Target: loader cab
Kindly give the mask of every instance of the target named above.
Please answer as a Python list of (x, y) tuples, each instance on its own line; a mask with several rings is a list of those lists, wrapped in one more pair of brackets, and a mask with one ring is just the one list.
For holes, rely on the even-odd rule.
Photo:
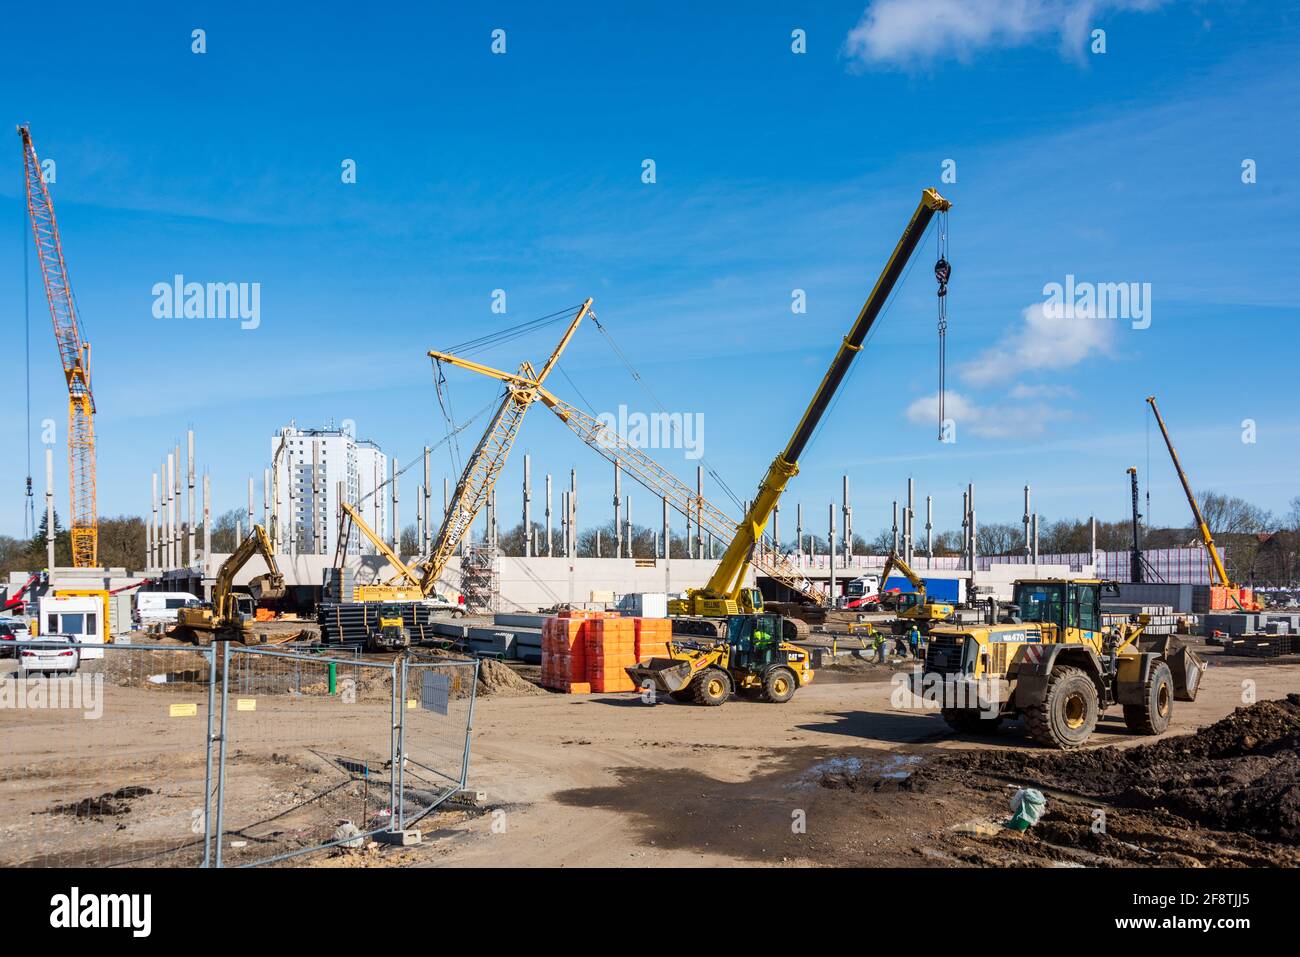
[(758, 670), (778, 660), (784, 660), (783, 655), (778, 655), (783, 633), (783, 624), (781, 616), (772, 614), (734, 615), (728, 619), (726, 640), (729, 647), (732, 665), (752, 670)]
[(755, 587), (741, 589), (737, 602), (740, 612), (747, 614), (761, 614), (764, 609), (764, 600), (761, 590)]
[(1073, 581), (1059, 580), (1019, 581), (1014, 586), (1013, 601), (1019, 622), (1023, 624), (1048, 624), (1056, 626), (1065, 640), (1076, 640), (1095, 643), (1100, 639), (1101, 625), (1101, 596), (1105, 583), (1086, 580)]

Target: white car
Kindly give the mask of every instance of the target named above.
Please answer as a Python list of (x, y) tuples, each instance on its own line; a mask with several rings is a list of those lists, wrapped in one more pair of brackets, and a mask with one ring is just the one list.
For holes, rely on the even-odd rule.
[(464, 617), (465, 611), (463, 600), (455, 601), (439, 593), (435, 593), (426, 598), (419, 603), (435, 612), (447, 613), (456, 618)]
[(25, 678), (34, 673), (58, 673), (75, 674), (79, 669), (81, 655), (76, 640), (71, 635), (49, 634), (32, 639), (32, 643), (18, 648), (18, 668), (17, 677)]
[(15, 651), (15, 643), (28, 640), (29, 635), (26, 623), (18, 619), (10, 618), (2, 618), (0, 622), (0, 658), (17, 657)]

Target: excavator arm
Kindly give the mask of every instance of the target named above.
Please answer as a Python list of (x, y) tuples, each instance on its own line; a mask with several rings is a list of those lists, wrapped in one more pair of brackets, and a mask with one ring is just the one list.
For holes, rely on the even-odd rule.
[(920, 595), (919, 604), (925, 604), (926, 589), (925, 582), (906, 562), (897, 552), (892, 551), (887, 558), (880, 577), (880, 594), (883, 596), (885, 586), (891, 572), (895, 568), (905, 576), (914, 589)]
[(258, 523), (245, 539), (218, 569), (213, 589), (213, 615), (218, 621), (234, 619), (235, 615), (232, 587), (235, 576), (255, 555), (261, 554), (270, 572), (253, 580), (252, 587), (256, 598), (276, 598), (284, 593), (284, 582), (264, 527)]

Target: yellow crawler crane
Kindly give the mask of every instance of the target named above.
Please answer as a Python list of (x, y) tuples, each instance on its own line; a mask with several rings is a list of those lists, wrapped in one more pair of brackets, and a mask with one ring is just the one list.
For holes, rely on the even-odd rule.
[[(589, 297), (580, 307), (557, 346), (538, 372), (529, 361), (522, 363), (517, 377), (506, 383), (506, 395), (465, 467), (454, 492), (449, 507), (428, 555), (422, 558), (414, 570), (419, 576), (419, 588), (424, 598), (432, 595), (447, 564), (488, 499), (521, 427), (525, 413), (536, 397), (540, 386), (552, 372), (579, 325), (590, 310), (592, 301)], [(431, 350), (427, 354), (437, 362), (472, 368), (473, 364), (447, 353)]]
[(421, 579), (366, 522), (357, 508), (345, 501), (340, 507), (346, 521), (339, 536), (334, 565), (341, 570), (345, 560), (347, 543), (350, 538), (350, 531), (346, 526), (347, 521), (355, 526), (388, 562), (397, 573), (395, 577), (387, 579), (383, 584), (357, 585), (353, 591), (353, 600), (359, 602), (417, 601), (425, 597), (421, 587)]

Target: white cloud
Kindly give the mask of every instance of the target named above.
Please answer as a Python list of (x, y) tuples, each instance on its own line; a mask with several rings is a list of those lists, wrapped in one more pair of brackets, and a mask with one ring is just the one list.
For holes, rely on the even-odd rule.
[(965, 59), (981, 49), (1020, 46), (1057, 36), (1064, 54), (1082, 57), (1090, 31), (1101, 14), (1110, 11), (1146, 11), (1161, 5), (1162, 0), (990, 0), (872, 0), (846, 41), (846, 53), (858, 65), (892, 64), (897, 65), (952, 56)]
[(959, 368), (959, 372), (964, 380), (975, 385), (987, 385), (1003, 382), (1009, 386), (1026, 373), (1067, 368), (1094, 354), (1110, 354), (1115, 334), (1116, 320), (1106, 319), (1056, 316), (1044, 308), (1044, 303), (1039, 302), (1025, 308), (1022, 313), (1022, 322), (999, 342)]
[[(959, 443), (963, 432), (986, 438), (1036, 437), (1045, 433), (1057, 423), (1072, 417), (1069, 412), (1055, 408), (1043, 401), (1012, 396), (987, 402), (979, 402), (961, 393), (948, 391), (945, 396), (944, 418), (952, 419), (956, 427), (956, 436)], [(913, 400), (906, 413), (909, 422), (938, 429), (938, 393)]]

